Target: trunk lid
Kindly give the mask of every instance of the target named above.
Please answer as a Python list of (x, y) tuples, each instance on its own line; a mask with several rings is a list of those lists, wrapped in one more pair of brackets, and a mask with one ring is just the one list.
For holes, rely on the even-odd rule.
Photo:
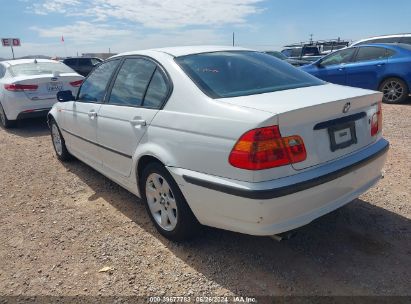
[(330, 84), (251, 96), (246, 96), (221, 100), (221, 101), (242, 106), (270, 112), (278, 116), (278, 123), (282, 137), (297, 135), (303, 138), (307, 154), (306, 160), (292, 165), (295, 170), (300, 170), (336, 159), (360, 149), (374, 142), (377, 138), (371, 136), (370, 119), (377, 110), (377, 104), (382, 98), (382, 94), (378, 92)]
[(36, 85), (38, 86), (37, 90), (29, 91), (25, 91), (26, 96), (33, 101), (36, 100), (55, 99), (57, 92), (65, 90), (71, 90), (75, 95), (79, 87), (72, 86), (70, 83), (84, 79), (84, 77), (79, 75), (76, 73), (68, 73), (60, 74), (55, 74), (33, 75), (29, 75), (14, 77), (13, 82), (14, 84), (31, 85)]

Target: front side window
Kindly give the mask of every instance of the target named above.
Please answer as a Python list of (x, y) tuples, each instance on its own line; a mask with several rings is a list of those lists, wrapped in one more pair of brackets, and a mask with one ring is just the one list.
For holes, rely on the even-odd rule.
[(380, 60), (386, 58), (387, 58), (388, 54), (385, 48), (375, 47), (360, 47), (357, 54), (356, 59), (355, 61), (358, 62), (374, 60)]
[(350, 62), (352, 57), (355, 52), (356, 48), (348, 48), (350, 49), (346, 49), (339, 51), (338, 51), (324, 58), (321, 62), (321, 66), (328, 66), (344, 64)]
[(409, 44), (411, 44), (411, 37), (409, 36), (405, 37), (402, 37), (400, 43)]
[(81, 87), (78, 96), (79, 101), (84, 102), (102, 102), (104, 98), (107, 85), (110, 80), (112, 75), (116, 68), (120, 60), (112, 60), (102, 64), (94, 70), (84, 82)]
[(218, 98), (233, 97), (266, 93), (296, 88), (320, 85), (324, 84), (324, 82), (294, 67), (267, 54), (258, 52), (248, 51), (225, 51), (220, 52), (204, 53), (177, 57), (175, 60), (185, 72), (202, 91), (212, 98)]

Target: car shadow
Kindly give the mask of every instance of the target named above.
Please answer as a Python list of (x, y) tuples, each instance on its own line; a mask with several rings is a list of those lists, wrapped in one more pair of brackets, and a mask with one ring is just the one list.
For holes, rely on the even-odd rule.
[(176, 256), (192, 268), (220, 286), (236, 294), (245, 295), (399, 295), (410, 294), (409, 285), (411, 278), (409, 267), (411, 252), (411, 220), (366, 201), (358, 199), (340, 209), (296, 230), (296, 235), (290, 240), (279, 242), (267, 237), (256, 237), (205, 227), (200, 235), (193, 240), (178, 244), (163, 238), (154, 228), (141, 200), (81, 162), (75, 161), (64, 165), (96, 192), (87, 199), (91, 202), (102, 198), (131, 220), (160, 241)]
[(12, 127), (14, 128), (7, 129), (7, 133), (8, 132), (15, 135), (26, 138), (33, 137), (38, 137), (48, 135), (50, 132), (47, 123), (46, 117), (42, 117), (40, 118), (33, 118), (16, 121), (16, 126)]

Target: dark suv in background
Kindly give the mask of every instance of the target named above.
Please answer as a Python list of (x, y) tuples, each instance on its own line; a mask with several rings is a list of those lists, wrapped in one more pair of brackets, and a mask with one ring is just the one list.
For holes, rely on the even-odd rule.
[(93, 69), (98, 64), (103, 61), (102, 59), (95, 57), (77, 57), (75, 58), (67, 58), (63, 60), (64, 65), (65, 64), (74, 70), (81, 75), (86, 77)]

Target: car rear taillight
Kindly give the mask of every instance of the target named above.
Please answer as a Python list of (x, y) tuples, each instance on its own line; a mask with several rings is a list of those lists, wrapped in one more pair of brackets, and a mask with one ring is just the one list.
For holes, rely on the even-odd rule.
[(74, 87), (78, 87), (82, 84), (83, 80), (80, 80), (76, 81), (70, 82), (70, 85)]
[(288, 137), (282, 137), (278, 126), (270, 126), (249, 131), (242, 135), (235, 145), (230, 154), (229, 158), (229, 162), (232, 166), (243, 169), (252, 170), (260, 170), (282, 166), (294, 163), (303, 162), (306, 158), (306, 150), (302, 138), (296, 135)]
[(378, 104), (377, 111), (378, 112), (374, 113), (371, 119), (371, 136), (375, 136), (376, 135), (382, 131), (382, 104), (380, 101)]
[(20, 91), (35, 91), (38, 89), (38, 85), (34, 85), (18, 84), (6, 84), (5, 83), (4, 88), (9, 91), (15, 91), (13, 92)]

